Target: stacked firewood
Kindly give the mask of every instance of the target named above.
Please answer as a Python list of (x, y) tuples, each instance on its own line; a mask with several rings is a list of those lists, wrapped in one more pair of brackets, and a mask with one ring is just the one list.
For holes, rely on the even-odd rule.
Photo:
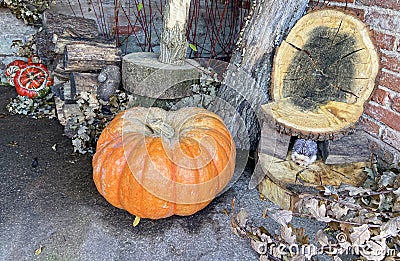
[(118, 48), (115, 40), (108, 40), (101, 37), (98, 32), (98, 28), (95, 20), (45, 12), (43, 18), (43, 28), (36, 36), (36, 43), (39, 55), (49, 67), (54, 78), (54, 82), (53, 91), (56, 95), (56, 107), (59, 120), (64, 126), (69, 118), (80, 113), (79, 106), (76, 101), (80, 93), (85, 91), (99, 94), (103, 100), (107, 100), (114, 91), (119, 88), (120, 78), (121, 50)]

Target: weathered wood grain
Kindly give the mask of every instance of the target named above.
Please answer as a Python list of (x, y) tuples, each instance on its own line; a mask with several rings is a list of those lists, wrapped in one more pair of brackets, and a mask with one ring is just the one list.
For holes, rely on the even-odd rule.
[(271, 94), (273, 101), (268, 106), (275, 120), (286, 133), (306, 138), (322, 140), (336, 138), (337, 134), (341, 135), (354, 127), (363, 113), (364, 105), (368, 100), (375, 86), (375, 79), (379, 70), (379, 58), (370, 33), (370, 28), (355, 16), (333, 9), (323, 9), (311, 12), (298, 21), (277, 51), (274, 62), (272, 77)]
[(85, 43), (81, 43), (77, 44), (67, 45), (66, 44), (64, 54), (64, 70), (67, 72), (81, 72), (98, 71), (107, 65), (119, 65), (121, 61), (121, 51), (119, 48), (107, 47), (102, 47), (91, 44)]
[(54, 46), (54, 52), (58, 54), (63, 54), (65, 50), (65, 46), (67, 45), (80, 44), (86, 44), (92, 46), (102, 47), (109, 48), (117, 48), (116, 40), (108, 40), (100, 38), (87, 38), (77, 37), (65, 36), (61, 36), (59, 37), (54, 37), (53, 40), (55, 45)]
[(371, 152), (369, 148), (369, 141), (366, 134), (363, 130), (358, 129), (353, 133), (347, 135), (338, 140), (328, 140), (321, 146), (322, 154), (325, 164), (341, 164), (357, 162), (366, 162), (371, 160)]

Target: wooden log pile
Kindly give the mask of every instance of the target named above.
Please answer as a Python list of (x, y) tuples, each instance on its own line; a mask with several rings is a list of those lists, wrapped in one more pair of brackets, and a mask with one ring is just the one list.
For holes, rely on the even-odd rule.
[[(49, 12), (45, 12), (43, 18), (43, 29), (36, 35), (36, 44), (38, 48), (39, 55), (48, 65), (54, 80), (53, 92), (57, 95), (56, 104), (58, 118), (64, 126), (69, 118), (79, 113), (79, 105), (76, 103), (77, 95), (84, 91), (96, 93), (99, 85), (105, 85), (113, 90), (118, 89), (120, 81), (121, 51), (117, 46), (116, 41), (102, 38), (99, 34), (97, 25), (95, 20), (82, 18)], [(97, 79), (103, 70), (106, 74), (101, 76), (101, 82)], [(113, 73), (108, 73), (110, 70), (111, 66)]]

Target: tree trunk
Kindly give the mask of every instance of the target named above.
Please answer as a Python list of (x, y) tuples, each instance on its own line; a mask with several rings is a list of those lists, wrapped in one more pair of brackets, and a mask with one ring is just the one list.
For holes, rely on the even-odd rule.
[(190, 0), (171, 0), (167, 2), (167, 3), (163, 19), (163, 26), (160, 44), (160, 49), (161, 53), (159, 59), (159, 61), (163, 63), (170, 64), (183, 65), (186, 56), (188, 44), (186, 38), (186, 28), (190, 4)]
[(248, 150), (256, 150), (260, 135), (260, 128), (261, 114), (260, 105), (269, 101), (269, 96), (270, 77), (272, 65), (272, 60), (275, 49), (300, 17), (304, 14), (308, 0), (256, 0), (250, 10), (249, 17), (241, 34), (242, 38), (238, 42), (238, 49), (234, 54), (228, 67), (222, 86), (219, 91), (219, 101), (215, 103), (211, 109), (222, 117), (233, 135), (237, 148)]

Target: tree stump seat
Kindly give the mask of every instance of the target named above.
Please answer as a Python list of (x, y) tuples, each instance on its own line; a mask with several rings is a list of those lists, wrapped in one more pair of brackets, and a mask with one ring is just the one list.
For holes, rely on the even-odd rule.
[[(379, 70), (379, 59), (368, 27), (355, 16), (333, 9), (326, 9), (311, 12), (299, 20), (278, 49), (274, 59), (271, 86), (271, 102), (261, 106), (264, 118), (258, 155), (258, 164), (254, 175), (260, 175), (259, 191), (269, 199), (283, 208), (292, 210), (301, 193), (318, 193), (316, 187), (329, 185), (337, 186), (343, 183), (360, 186), (366, 178), (365, 167), (370, 166), (370, 153), (367, 139), (363, 130), (359, 128), (358, 123), (375, 85), (375, 79)], [(318, 141), (319, 151), (318, 159), (308, 167), (296, 165), (291, 159), (290, 145), (294, 138), (310, 139)]]
[(274, 61), (271, 89), (272, 102), (265, 105), (264, 111), (269, 111), (276, 122), (286, 133), (305, 138), (311, 138), (317, 140), (333, 139), (338, 135), (345, 133), (357, 123), (364, 110), (364, 105), (368, 100), (375, 86), (375, 79), (379, 70), (379, 58), (370, 33), (370, 28), (355, 16), (333, 9), (326, 9), (311, 12), (298, 21), (277, 51)]

